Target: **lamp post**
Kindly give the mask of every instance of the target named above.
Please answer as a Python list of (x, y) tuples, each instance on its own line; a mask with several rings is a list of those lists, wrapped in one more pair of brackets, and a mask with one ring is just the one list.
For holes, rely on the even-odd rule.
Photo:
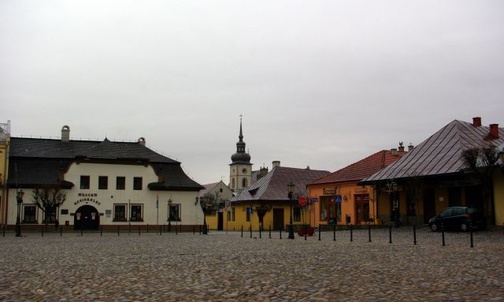
[(290, 209), (290, 221), (288, 229), (289, 236), (288, 234), (288, 239), (294, 239), (293, 219), (293, 214), (292, 203), (293, 193), (295, 188), (295, 184), (291, 182), (287, 185), (288, 189), (288, 194)]
[(16, 195), (17, 205), (17, 213), (16, 224), (15, 229), (16, 237), (21, 237), (20, 213), (21, 207), (22, 202), (23, 204), (23, 199), (24, 193), (21, 189), (19, 192), (18, 190)]

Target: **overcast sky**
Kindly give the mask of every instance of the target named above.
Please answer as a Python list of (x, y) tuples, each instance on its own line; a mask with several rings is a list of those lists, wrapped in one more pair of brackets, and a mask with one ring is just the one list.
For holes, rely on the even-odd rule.
[(397, 147), (399, 142), (416, 145), (454, 119), (469, 121), (475, 116), (481, 116), (484, 124), (497, 123), (504, 127), (504, 1), (440, 1), (436, 0), (398, 1), (361, 0), (357, 1), (220, 1), (116, 0), (51, 1), (1, 0), (0, 8), (0, 122), (11, 120), (11, 136), (60, 137), (62, 125), (70, 125), (72, 139), (135, 141), (144, 136), (149, 147), (181, 162), (186, 174), (201, 184), (223, 180), (228, 184), (230, 157), (236, 151), (241, 113), (245, 140), (255, 170), (264, 165), (270, 168), (272, 160), (280, 160), (283, 166), (329, 170), (333, 172), (380, 150)]

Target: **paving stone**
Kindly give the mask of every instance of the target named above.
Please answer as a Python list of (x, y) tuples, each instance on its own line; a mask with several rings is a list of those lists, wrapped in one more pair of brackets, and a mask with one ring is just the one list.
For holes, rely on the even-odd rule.
[(0, 239), (0, 301), (458, 301), (504, 301), (504, 236), (500, 230), (474, 233), (474, 248), (469, 247), (469, 233), (446, 233), (443, 247), (440, 233), (433, 233), (424, 228), (417, 231), (417, 245), (413, 244), (412, 230), (405, 227), (393, 230), (393, 244), (389, 243), (389, 229), (373, 229), (370, 243), (367, 230), (354, 230), (352, 243), (348, 230), (337, 231), (337, 240), (333, 241), (333, 232), (322, 233), (321, 240), (316, 236), (291, 240), (284, 238), (280, 240), (278, 234), (255, 239), (235, 233), (212, 232), (207, 236), (189, 233), (176, 234), (144, 234), (133, 236), (119, 236), (115, 233), (84, 233), (84, 235), (47, 233), (42, 237), (37, 233), (26, 233), (19, 239), (8, 233)]

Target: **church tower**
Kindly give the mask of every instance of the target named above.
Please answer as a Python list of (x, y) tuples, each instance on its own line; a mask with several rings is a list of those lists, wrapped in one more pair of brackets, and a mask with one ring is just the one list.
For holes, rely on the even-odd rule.
[(230, 165), (230, 182), (229, 186), (232, 191), (236, 193), (241, 191), (247, 188), (251, 185), (252, 175), (252, 163), (250, 163), (251, 156), (245, 151), (246, 144), (243, 140), (242, 121), (242, 116), (240, 116), (240, 121), (239, 140), (236, 144), (237, 148), (236, 152), (231, 157), (232, 162)]

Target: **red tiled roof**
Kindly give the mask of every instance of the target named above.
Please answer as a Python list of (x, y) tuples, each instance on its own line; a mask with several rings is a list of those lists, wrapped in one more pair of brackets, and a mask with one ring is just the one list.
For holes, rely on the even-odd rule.
[(375, 173), (394, 162), (407, 153), (403, 151), (397, 151), (394, 156), (391, 150), (383, 150), (376, 153), (350, 165), (337, 171), (332, 173), (327, 176), (317, 180), (310, 184), (338, 183), (342, 182), (359, 181)]
[(489, 136), (490, 131), (489, 127), (481, 126), (475, 126), (471, 123), (457, 120), (455, 120), (445, 126), (400, 159), (382, 170), (363, 180), (363, 183), (370, 183), (381, 180), (405, 178), (413, 176), (430, 176), (452, 174), (461, 172), (465, 168), (465, 164), (462, 153), (465, 150), (477, 147), (492, 147), (504, 143), (504, 129), (498, 127), (499, 137), (495, 137)]

